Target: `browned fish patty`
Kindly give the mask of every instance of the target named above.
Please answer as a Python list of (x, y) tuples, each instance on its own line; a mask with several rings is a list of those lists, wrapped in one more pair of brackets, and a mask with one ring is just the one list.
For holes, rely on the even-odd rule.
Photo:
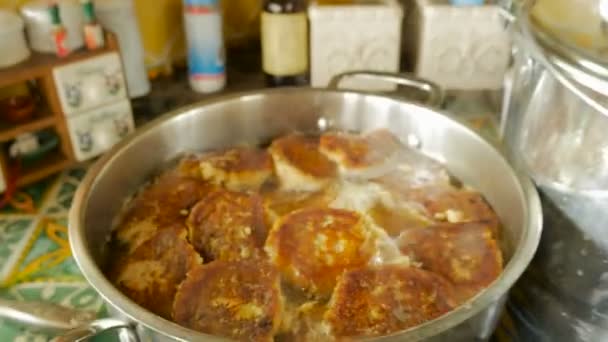
[(302, 209), (313, 207), (328, 207), (331, 202), (336, 198), (336, 189), (331, 187), (327, 187), (319, 191), (313, 192), (287, 191), (275, 191), (262, 194), (264, 205), (266, 209), (273, 221), (292, 212)]
[(503, 261), (501, 251), (492, 235), (490, 226), (484, 222), (472, 222), (468, 223), (445, 223), (426, 228), (410, 230), (403, 232), (398, 241), (401, 250), (404, 254), (412, 256), (416, 260), (422, 263), (422, 268), (440, 274), (451, 282), (457, 287), (459, 298), (463, 301), (478, 293), (482, 289), (490, 285), (501, 273)]
[(339, 165), (343, 171), (368, 169), (374, 167), (380, 166), (396, 155), (402, 147), (398, 139), (389, 131), (385, 129), (379, 129), (363, 135), (350, 133), (340, 132), (325, 133), (321, 136), (319, 149), (328, 158)]
[(235, 262), (216, 261), (194, 268), (181, 285), (175, 299), (173, 315), (175, 322), (189, 328), (202, 332), (243, 341), (271, 341), (280, 324), (282, 305), (279, 275), (275, 268), (263, 261), (239, 261)]
[(201, 158), (200, 165), (200, 170), (202, 179), (217, 185), (221, 185), (230, 190), (236, 191), (257, 190), (268, 180), (273, 176), (273, 163), (270, 154), (265, 150), (243, 147), (239, 147), (220, 152), (215, 152), (208, 154)]
[(154, 182), (139, 193), (133, 201), (133, 205), (126, 213), (114, 233), (116, 239), (129, 253), (154, 235), (158, 230), (174, 226), (182, 227), (191, 207), (211, 190), (212, 186), (200, 180), (180, 176), (171, 172), (161, 176)]
[(327, 184), (330, 180), (336, 176), (336, 165), (319, 152), (319, 146), (318, 138), (295, 134), (293, 134), (273, 140), (269, 150), (273, 159), (277, 176), (284, 190), (303, 191), (317, 191)]
[(422, 188), (411, 191), (408, 195), (411, 200), (420, 204), (425, 208), (427, 216), (434, 221), (455, 223), (484, 221), (491, 231), (494, 237), (498, 237), (500, 222), (498, 216), (480, 193), (474, 191), (457, 189), (444, 187), (433, 187), (429, 188)]
[(364, 219), (356, 212), (338, 209), (320, 208), (306, 208), (284, 216), (275, 223), (266, 242), (265, 249), (271, 260), (278, 268), (286, 281), (298, 288), (303, 289), (313, 294), (324, 296), (330, 295), (336, 283), (338, 277), (346, 270), (359, 267), (367, 263), (373, 252), (372, 234), (368, 231)]
[(111, 278), (116, 286), (131, 299), (143, 307), (167, 319), (171, 319), (172, 305), (178, 286), (186, 277), (188, 271), (202, 262), (200, 257), (186, 240), (186, 231), (182, 228), (168, 228), (159, 231), (150, 239), (143, 243), (124, 259), (116, 260), (115, 267), (110, 273)]
[(190, 154), (186, 155), (180, 159), (177, 166), (173, 172), (179, 176), (187, 178), (202, 179), (200, 164), (202, 156), (197, 154)]
[(207, 196), (193, 207), (187, 220), (190, 241), (198, 252), (208, 261), (215, 260), (233, 261), (242, 259), (255, 258), (263, 255), (263, 247), (267, 234), (266, 217), (260, 195), (224, 190), (216, 190)]
[(287, 300), (283, 311), (281, 322), (281, 328), (275, 337), (274, 342), (301, 342), (324, 341), (333, 341), (328, 324), (323, 321), (323, 317), (326, 310), (326, 301), (311, 301), (300, 303), (291, 303)]
[(344, 273), (339, 280), (324, 319), (329, 323), (333, 334), (338, 337), (356, 337), (383, 335), (406, 329), (423, 323), (438, 317), (452, 309), (454, 304), (449, 283), (439, 276), (427, 271), (416, 268), (393, 264), (352, 270)]

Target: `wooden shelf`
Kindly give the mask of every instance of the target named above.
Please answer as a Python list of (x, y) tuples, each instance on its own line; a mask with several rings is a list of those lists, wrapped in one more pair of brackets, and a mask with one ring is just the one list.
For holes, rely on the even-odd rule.
[[(37, 161), (23, 164), (17, 179), (17, 187), (30, 184), (50, 176), (76, 163), (71, 140), (67, 123), (55, 84), (53, 70), (57, 67), (85, 60), (109, 53), (120, 53), (117, 39), (115, 35), (105, 31), (105, 46), (99, 50), (90, 51), (83, 49), (73, 52), (68, 56), (60, 58), (53, 54), (46, 54), (33, 52), (28, 59), (16, 65), (6, 68), (0, 69), (0, 88), (29, 81), (35, 81), (35, 85), (44, 101), (44, 105), (37, 108), (38, 112), (36, 116), (30, 120), (19, 124), (0, 123), (0, 164), (1, 172), (0, 177), (6, 178), (12, 170), (7, 148), (10, 140), (23, 133), (40, 131), (51, 127), (59, 137), (58, 147)], [(1, 194), (6, 189), (0, 189)]]
[(19, 135), (28, 132), (35, 132), (55, 125), (57, 118), (51, 114), (47, 112), (41, 112), (37, 116), (26, 122), (17, 124), (11, 124), (0, 122), (0, 142), (4, 142), (15, 138)]
[(106, 46), (97, 50), (90, 51), (83, 48), (75, 51), (65, 57), (61, 58), (52, 53), (40, 53), (32, 51), (30, 57), (26, 60), (18, 64), (0, 70), (0, 87), (3, 87), (24, 81), (36, 79), (44, 76), (48, 76), (49, 70), (55, 67), (70, 63), (77, 62), (81, 60), (111, 52), (116, 52), (118, 44), (116, 36), (108, 32), (105, 33), (106, 42)]
[(19, 186), (32, 183), (45, 178), (64, 169), (73, 163), (58, 150), (57, 150), (44, 157), (40, 160), (27, 165), (22, 170), (17, 181), (17, 186)]
[(34, 79), (47, 75), (50, 64), (54, 67), (75, 62), (113, 51), (113, 50), (103, 48), (101, 49), (92, 51), (84, 50), (75, 51), (63, 58), (60, 58), (53, 54), (48, 54), (33, 52), (32, 50), (31, 56), (26, 60), (16, 65), (4, 69), (0, 69), (0, 87), (6, 86), (20, 82)]

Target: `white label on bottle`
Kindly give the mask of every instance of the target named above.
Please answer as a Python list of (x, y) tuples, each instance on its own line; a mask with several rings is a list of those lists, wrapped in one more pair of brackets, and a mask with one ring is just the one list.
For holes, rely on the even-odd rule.
[(307, 40), (308, 36), (307, 18), (305, 13), (285, 14), (272, 14), (267, 12), (263, 12), (261, 18), (262, 57), (263, 69), (266, 73), (277, 76), (285, 76), (298, 75), (304, 73), (308, 70), (308, 44)]

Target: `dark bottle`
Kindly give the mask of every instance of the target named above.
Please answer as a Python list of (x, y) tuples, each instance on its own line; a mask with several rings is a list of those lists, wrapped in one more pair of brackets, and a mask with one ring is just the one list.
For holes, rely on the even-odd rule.
[(262, 68), (265, 74), (266, 83), (268, 87), (306, 85), (309, 66), (308, 59), (308, 27), (305, 0), (265, 0), (261, 18)]

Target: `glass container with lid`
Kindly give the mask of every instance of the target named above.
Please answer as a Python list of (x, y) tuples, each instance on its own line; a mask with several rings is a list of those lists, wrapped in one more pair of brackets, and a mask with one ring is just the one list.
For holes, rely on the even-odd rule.
[(502, 131), (510, 158), (531, 176), (540, 190), (544, 213), (543, 235), (539, 249), (529, 268), (516, 287), (509, 306), (518, 329), (516, 333), (521, 340), (546, 341), (602, 341), (608, 338), (608, 178), (608, 65), (608, 36), (604, 17), (606, 0), (539, 0), (518, 3), (514, 23), (515, 48), (511, 73), (505, 84), (505, 99), (502, 118)]
[[(599, 42), (604, 38), (608, 43), (608, 36), (596, 35), (596, 43), (584, 45), (579, 42), (590, 42), (592, 35), (574, 34), (563, 34), (556, 25), (550, 25), (563, 17), (554, 18), (553, 9), (543, 1), (524, 2), (517, 11), (514, 59), (511, 78), (507, 80), (505, 105), (503, 109), (503, 133), (516, 158), (521, 160), (536, 181), (576, 191), (600, 191), (608, 193), (608, 137), (605, 133), (608, 129), (608, 50), (604, 51)], [(579, 10), (575, 5), (589, 0), (569, 1), (572, 11)], [(594, 0), (596, 13), (600, 13), (600, 5), (606, 0)], [(604, 20), (597, 20), (598, 31), (604, 24)], [(584, 36), (590, 39), (579, 39)]]

